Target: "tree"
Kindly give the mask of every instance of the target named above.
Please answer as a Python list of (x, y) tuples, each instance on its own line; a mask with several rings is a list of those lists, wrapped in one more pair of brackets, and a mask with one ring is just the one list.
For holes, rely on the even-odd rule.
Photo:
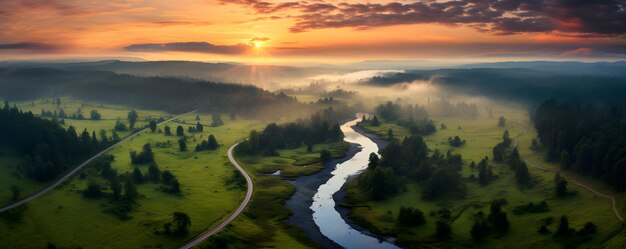
[(207, 141), (207, 145), (209, 150), (214, 150), (218, 148), (219, 146), (219, 144), (216, 139), (214, 135), (212, 134), (210, 134)]
[(500, 116), (498, 120), (498, 127), (504, 127), (506, 124), (506, 119), (502, 116)]
[(154, 133), (156, 131), (157, 127), (157, 122), (155, 120), (151, 120), (149, 123), (149, 127), (151, 131), (152, 132)]
[(163, 181), (163, 183), (168, 184), (174, 179), (175, 179), (175, 177), (170, 171), (166, 170), (162, 172), (161, 177)]
[(449, 239), (450, 236), (452, 231), (450, 226), (449, 223), (443, 220), (438, 220), (436, 223), (436, 230), (435, 237), (439, 240), (445, 240)]
[(470, 234), (475, 242), (479, 242), (489, 235), (489, 227), (486, 221), (485, 220), (482, 210), (475, 215), (475, 222), (470, 231)]
[(96, 182), (90, 181), (87, 186), (87, 187), (83, 192), (83, 196), (87, 198), (98, 198), (102, 196), (101, 185)]
[(530, 183), (531, 178), (526, 163), (522, 161), (518, 161), (516, 166), (515, 167), (515, 174), (517, 182), (520, 185), (526, 185)]
[(458, 136), (456, 136), (452, 139), (453, 138), (449, 138), (449, 142), (452, 147), (459, 147), (465, 144), (465, 140), (460, 140), (462, 139)]
[(182, 138), (178, 140), (179, 147), (179, 151), (187, 151), (186, 139), (184, 138)]
[(571, 234), (572, 232), (572, 231), (569, 227), (569, 223), (568, 219), (566, 215), (563, 215), (560, 220), (560, 222), (557, 230), (555, 234), (555, 236), (566, 236)]
[(161, 172), (158, 166), (155, 162), (153, 162), (149, 165), (148, 170), (148, 178), (154, 181), (158, 181), (160, 177)]
[(97, 110), (93, 109), (92, 111), (91, 109), (90, 115), (90, 119), (93, 120), (99, 120), (101, 119), (101, 115)]
[(501, 210), (501, 208), (503, 200), (494, 200), (491, 205), (490, 210), (490, 214), (488, 218), (489, 221), (496, 231), (497, 233), (502, 234), (507, 233), (510, 225), (510, 223), (508, 220), (507, 214)]
[(138, 167), (135, 167), (133, 171), (132, 178), (133, 176), (133, 181), (136, 183), (143, 183), (144, 181), (144, 176)]
[(533, 138), (531, 144), (530, 149), (534, 151), (538, 151), (541, 150), (541, 147), (537, 140)]
[(394, 138), (394, 136), (393, 131), (390, 127), (387, 132), (388, 140), (393, 140)]
[(493, 176), (493, 173), (491, 168), (486, 160), (487, 159), (482, 159), (480, 163), (478, 165), (479, 174), (478, 175), (478, 183), (481, 185), (487, 185), (491, 180)]
[(313, 150), (313, 145), (309, 144), (307, 144), (307, 150), (306, 148), (307, 152), (312, 152)]
[(380, 126), (380, 123), (377, 117), (378, 116), (374, 116), (372, 119), (372, 123), (371, 121), (372, 126)]
[(164, 132), (166, 136), (170, 136), (172, 135), (171, 130), (171, 128), (169, 126), (165, 126), (164, 128)]
[(369, 169), (374, 169), (379, 166), (380, 160), (380, 159), (377, 154), (372, 152), (369, 156), (368, 170)]
[(412, 208), (410, 206), (409, 208), (401, 207), (398, 216), (396, 226), (401, 227), (412, 227), (424, 224), (426, 223), (423, 212), (421, 210)]
[(203, 125), (199, 122), (197, 122), (196, 127), (196, 132), (201, 132), (199, 133), (203, 132)]
[(212, 127), (216, 127), (220, 126), (224, 124), (223, 120), (221, 118), (220, 114), (216, 113), (213, 113), (212, 116), (212, 121), (211, 125)]
[(188, 233), (188, 229), (191, 224), (191, 220), (189, 216), (185, 213), (176, 211), (178, 212), (173, 212), (173, 222), (176, 226), (176, 228), (175, 232), (179, 235), (184, 235)]
[(127, 117), (131, 129), (134, 129), (135, 123), (137, 122), (138, 118), (138, 114), (135, 110), (131, 110), (128, 114)]
[(149, 143), (147, 143), (143, 146), (141, 154), (140, 152), (138, 155), (136, 151), (132, 151), (130, 152), (131, 162), (133, 164), (143, 164), (150, 163), (154, 161), (154, 154)]
[(130, 203), (134, 203), (137, 198), (139, 195), (135, 186), (134, 183), (130, 177), (124, 177), (124, 195), (122, 196), (124, 200)]
[(558, 197), (562, 197), (566, 195), (567, 195), (568, 191), (567, 187), (568, 183), (560, 174), (561, 173), (557, 172), (554, 179), (555, 183), (555, 192)]
[(184, 129), (183, 127), (179, 125), (176, 130), (176, 135), (179, 136), (184, 136)]
[(331, 155), (330, 151), (329, 151), (325, 149), (320, 152), (320, 158), (324, 163), (329, 161), (331, 159)]

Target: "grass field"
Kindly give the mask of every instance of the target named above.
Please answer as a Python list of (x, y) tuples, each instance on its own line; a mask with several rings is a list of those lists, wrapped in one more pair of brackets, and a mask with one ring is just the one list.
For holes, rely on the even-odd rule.
[[(485, 156), (492, 157), (492, 147), (500, 141), (504, 129), (508, 129), (512, 137), (520, 136), (518, 146), (522, 155), (537, 163), (555, 170), (547, 172), (536, 168), (528, 167), (535, 183), (532, 188), (519, 188), (515, 182), (514, 172), (504, 165), (494, 165), (493, 169), (498, 178), (486, 186), (480, 186), (476, 182), (468, 180), (468, 196), (463, 199), (445, 199), (434, 201), (425, 201), (420, 198), (421, 188), (420, 184), (409, 184), (407, 191), (383, 202), (374, 202), (367, 200), (352, 181), (348, 186), (349, 197), (357, 204), (372, 207), (353, 208), (351, 216), (355, 221), (379, 233), (399, 236), (397, 240), (409, 243), (432, 243), (432, 247), (449, 248), (463, 247), (502, 248), (504, 244), (508, 248), (563, 248), (562, 244), (549, 235), (540, 235), (537, 231), (544, 218), (552, 217), (557, 222), (561, 215), (567, 215), (572, 228), (580, 229), (589, 220), (598, 226), (598, 232), (591, 241), (579, 247), (584, 248), (599, 248), (602, 244), (609, 248), (621, 248), (612, 246), (623, 245), (625, 240), (622, 234), (617, 234), (623, 229), (622, 222), (616, 219), (611, 209), (609, 201), (571, 183), (568, 188), (576, 194), (565, 198), (555, 198), (553, 178), (558, 166), (543, 162), (541, 153), (534, 153), (529, 149), (531, 141), (535, 134), (531, 127), (527, 112), (520, 108), (510, 107), (502, 107), (494, 110), (494, 118), (481, 117), (473, 119), (434, 117), (439, 131), (424, 138), (430, 149), (439, 149), (444, 153), (450, 150), (463, 155), (465, 163), (462, 172), (463, 177), (475, 174), (468, 166), (471, 160), (478, 161)], [(502, 208), (508, 215), (511, 226), (510, 232), (499, 238), (492, 236), (479, 244), (474, 243), (470, 235), (470, 229), (473, 224), (473, 215), (479, 211), (488, 213), (491, 200), (505, 198), (509, 203)], [(452, 224), (453, 237), (450, 241), (439, 244), (431, 239), (437, 218), (429, 215), (431, 211), (436, 212), (443, 208), (450, 209), (452, 217), (459, 216)], [(395, 227), (399, 210), (401, 206), (418, 208), (425, 213), (427, 224), (415, 228), (400, 230)], [(513, 214), (514, 207), (532, 202), (540, 202), (546, 200), (550, 211), (543, 213), (517, 215)], [(407, 130), (392, 123), (384, 123), (378, 127), (365, 126), (367, 130), (386, 137), (387, 129), (392, 128), (396, 137), (409, 135)], [(578, 177), (580, 182), (585, 182), (604, 192), (620, 197), (598, 182)], [(468, 142), (461, 147), (455, 149), (448, 144), (448, 138), (457, 135)], [(497, 118), (501, 115), (507, 118), (507, 125), (503, 128), (497, 127)], [(556, 230), (558, 224), (553, 224), (547, 227), (552, 231)], [(441, 123), (445, 123), (448, 128), (443, 130), (439, 128)], [(624, 207), (623, 196), (620, 207)], [(574, 174), (565, 173), (567, 177)], [(526, 133), (522, 132), (529, 127)]]
[[(236, 157), (238, 161), (252, 176), (255, 188), (252, 201), (243, 216), (238, 217), (234, 222), (216, 236), (205, 243), (205, 246), (216, 246), (215, 240), (224, 239), (228, 241), (229, 248), (283, 248), (287, 249), (310, 248), (320, 247), (315, 244), (298, 228), (283, 222), (292, 212), (282, 204), (287, 199), (295, 192), (295, 187), (283, 178), (315, 173), (325, 167), (318, 159), (321, 150), (328, 149), (334, 157), (343, 157), (349, 146), (343, 142), (315, 145), (313, 152), (307, 152), (305, 145), (297, 149), (279, 150), (279, 156), (271, 157), (242, 155), (238, 153)], [(280, 170), (280, 176), (270, 175)]]
[[(203, 134), (197, 133), (190, 137), (187, 143), (189, 149), (186, 153), (178, 151), (177, 141), (178, 137), (165, 135), (161, 133), (144, 133), (123, 144), (109, 153), (115, 156), (113, 167), (120, 173), (133, 171), (134, 166), (130, 164), (129, 152), (133, 150), (140, 151), (144, 143), (151, 143), (155, 155), (155, 159), (161, 170), (170, 170), (178, 179), (181, 184), (181, 195), (170, 195), (158, 190), (158, 184), (148, 183), (137, 185), (138, 191), (142, 196), (138, 201), (138, 206), (129, 214), (134, 218), (124, 221), (101, 210), (109, 203), (106, 199), (95, 200), (83, 198), (79, 191), (84, 189), (89, 180), (103, 180), (94, 174), (94, 169), (87, 167), (77, 175), (87, 175), (84, 179), (77, 176), (61, 187), (29, 203), (21, 221), (16, 222), (0, 221), (0, 240), (4, 248), (43, 248), (49, 242), (63, 248), (174, 248), (183, 244), (186, 240), (215, 225), (238, 206), (242, 198), (243, 190), (226, 184), (226, 180), (235, 173), (234, 167), (230, 164), (226, 156), (227, 148), (232, 144), (246, 137), (251, 129), (261, 129), (264, 123), (252, 120), (240, 120), (232, 121), (224, 118), (225, 125), (216, 128), (205, 126)], [(155, 234), (155, 230), (161, 230), (164, 222), (171, 222), (173, 211), (183, 211), (191, 217), (190, 233), (185, 237), (168, 236)], [(99, 109), (105, 120), (99, 121), (79, 121), (90, 130), (109, 126), (97, 122), (105, 122), (109, 119), (116, 119), (115, 115), (126, 115), (127, 111)], [(216, 151), (193, 152), (195, 145), (213, 133), (222, 146)], [(167, 123), (174, 130), (177, 125), (188, 126), (196, 123), (194, 116), (181, 119), (179, 123)], [(148, 112), (138, 111), (141, 117), (166, 115), (156, 112)], [(171, 147), (156, 147), (155, 143), (172, 141)], [(200, 115), (201, 121), (210, 120), (210, 115)], [(138, 166), (146, 174), (148, 165)]]

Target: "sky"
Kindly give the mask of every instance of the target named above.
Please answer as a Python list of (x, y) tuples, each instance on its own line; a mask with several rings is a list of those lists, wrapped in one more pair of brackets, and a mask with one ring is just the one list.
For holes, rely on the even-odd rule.
[(337, 0), (175, 0), (0, 0), (0, 60), (84, 58), (138, 58), (149, 60), (229, 61), (252, 63), (283, 64), (308, 62), (333, 63), (366, 60), (447, 60), (470, 61), (535, 60), (626, 60), (626, 0), (483, 0), (359, 1)]

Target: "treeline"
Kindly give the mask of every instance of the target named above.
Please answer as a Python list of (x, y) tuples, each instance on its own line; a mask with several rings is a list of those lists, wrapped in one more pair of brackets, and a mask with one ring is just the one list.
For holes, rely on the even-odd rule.
[(429, 98), (427, 103), (424, 107), (425, 110), (432, 115), (441, 116), (461, 117), (474, 118), (479, 116), (477, 104), (473, 103), (464, 103), (466, 102), (451, 103), (450, 101), (443, 99), (436, 99), (434, 100)]
[(266, 126), (264, 130), (260, 132), (252, 130), (247, 140), (241, 143), (236, 149), (240, 152), (251, 154), (262, 153), (269, 156), (273, 156), (278, 155), (276, 149), (297, 148), (303, 145), (311, 146), (317, 144), (329, 141), (338, 141), (343, 138), (343, 134), (338, 123), (339, 120), (346, 117), (346, 113), (335, 111), (332, 107), (328, 107), (314, 114), (308, 119), (280, 125), (273, 123)]
[(550, 161), (558, 161), (563, 169), (570, 169), (583, 174), (588, 174), (604, 180), (608, 184), (618, 191), (626, 191), (626, 115), (622, 106), (599, 106), (585, 105), (577, 101), (562, 102), (552, 99), (541, 104), (537, 109), (534, 116), (534, 125), (543, 148), (546, 150), (546, 159)]
[(432, 120), (429, 119), (427, 111), (422, 107), (418, 105), (410, 105), (412, 104), (404, 105), (389, 101), (387, 103), (378, 105), (375, 109), (376, 116), (368, 119), (365, 116), (361, 122), (377, 126), (381, 123), (377, 118), (380, 117), (387, 121), (395, 122), (400, 126), (408, 128), (413, 135), (429, 135), (435, 132), (436, 128)]
[(79, 133), (71, 126), (67, 129), (63, 129), (60, 125), (52, 121), (43, 119), (36, 117), (30, 112), (26, 113), (20, 111), (15, 107), (10, 107), (8, 102), (5, 102), (4, 108), (0, 110), (0, 144), (13, 148), (25, 158), (21, 169), (26, 175), (37, 181), (45, 181), (52, 180), (65, 171), (71, 166), (89, 155), (106, 147), (115, 142), (113, 138), (106, 137), (106, 132), (99, 140), (96, 136), (95, 132), (89, 134), (86, 129)]
[(381, 152), (381, 159), (374, 152), (370, 156), (367, 171), (358, 178), (358, 183), (362, 190), (375, 200), (382, 200), (391, 197), (405, 189), (404, 183), (408, 181), (420, 182), (423, 186), (422, 199), (435, 199), (445, 195), (464, 195), (466, 190), (465, 182), (460, 174), (463, 161), (461, 155), (449, 153), (444, 155), (437, 149), (429, 157), (428, 148), (421, 136), (410, 136), (401, 141), (394, 139)]
[(621, 67), (611, 67), (611, 72), (621, 77), (609, 76), (605, 73), (574, 74), (570, 73), (565, 74), (556, 72), (552, 72), (548, 69), (542, 71), (519, 68), (502, 69), (490, 68), (458, 69), (412, 70), (401, 73), (387, 74), (383, 76), (370, 78), (366, 83), (382, 86), (387, 86), (412, 82), (418, 80), (428, 80), (432, 84), (460, 94), (484, 96), (509, 101), (519, 101), (524, 103), (533, 104), (539, 103), (553, 97), (559, 97), (564, 100), (573, 98), (593, 102), (597, 101), (606, 102), (621, 102), (626, 96), (626, 79), (620, 71), (623, 71)]
[(219, 83), (196, 80), (165, 77), (142, 77), (99, 71), (67, 71), (45, 68), (13, 68), (0, 71), (0, 97), (11, 100), (18, 100), (31, 99), (52, 96), (70, 96), (86, 100), (127, 105), (140, 108), (157, 109), (177, 113), (198, 109), (207, 112), (229, 110), (244, 114), (278, 115), (283, 111), (289, 111), (304, 107), (293, 98), (283, 94), (274, 94), (253, 86), (236, 84)]

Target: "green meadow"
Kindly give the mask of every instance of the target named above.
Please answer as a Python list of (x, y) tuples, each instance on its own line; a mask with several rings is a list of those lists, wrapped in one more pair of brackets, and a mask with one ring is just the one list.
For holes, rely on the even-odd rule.
[[(421, 198), (421, 185), (416, 183), (409, 183), (406, 191), (384, 201), (371, 201), (359, 190), (355, 180), (347, 185), (348, 196), (353, 204), (363, 206), (352, 208), (350, 216), (353, 221), (377, 233), (396, 236), (399, 242), (407, 244), (428, 244), (435, 248), (470, 248), (480, 246), (480, 248), (501, 248), (505, 245), (509, 248), (563, 248), (563, 244), (551, 235), (540, 235), (538, 230), (545, 220), (550, 218), (555, 221), (547, 227), (552, 232), (556, 231), (559, 218), (563, 215), (568, 215), (571, 228), (580, 229), (587, 222), (593, 222), (599, 228), (592, 240), (579, 246), (583, 248), (620, 248), (625, 242), (623, 235), (623, 224), (612, 212), (610, 201), (572, 183), (568, 185), (573, 194), (563, 198), (557, 198), (554, 193), (554, 175), (559, 166), (544, 162), (542, 153), (530, 151), (530, 145), (535, 134), (526, 110), (516, 107), (501, 107), (493, 110), (494, 115), (490, 118), (485, 114), (477, 118), (433, 117), (438, 130), (432, 135), (425, 137), (425, 141), (431, 150), (437, 149), (445, 153), (449, 150), (462, 155), (465, 163), (461, 173), (467, 180), (467, 196), (462, 199), (445, 198), (427, 202)], [(500, 142), (505, 129), (509, 130), (512, 138), (518, 138), (518, 147), (522, 156), (541, 166), (550, 170), (546, 171), (529, 165), (529, 170), (533, 179), (533, 186), (529, 188), (521, 188), (516, 184), (515, 173), (507, 165), (491, 163), (496, 179), (484, 187), (469, 179), (470, 175), (478, 176), (478, 172), (468, 167), (472, 160), (478, 163), (484, 156), (492, 157), (492, 148)], [(507, 214), (511, 225), (508, 233), (500, 237), (490, 236), (479, 244), (473, 241), (470, 235), (470, 229), (474, 223), (474, 214), (480, 211), (488, 215), (491, 201), (504, 198), (508, 203), (502, 207)], [(395, 227), (400, 207), (411, 207), (419, 209), (425, 213), (426, 224), (413, 228), (400, 228)], [(453, 235), (448, 242), (436, 242), (432, 236), (435, 232), (435, 223), (439, 218), (438, 211), (444, 208), (450, 210), (452, 221), (451, 227)], [(379, 127), (365, 126), (365, 130), (387, 138), (387, 130), (391, 128), (398, 139), (410, 134), (408, 130), (393, 123), (383, 122)], [(563, 175), (588, 185), (599, 191), (618, 197), (620, 210), (624, 213), (624, 197), (615, 193), (598, 182), (582, 177), (575, 177), (571, 172), (562, 172)], [(543, 201), (547, 202), (549, 211), (541, 213), (527, 213), (519, 215), (512, 213), (515, 207), (532, 202), (536, 204)], [(466, 141), (466, 145), (457, 148), (449, 145), (448, 138), (455, 135)], [(497, 127), (498, 116), (503, 116), (508, 120), (505, 127)], [(441, 129), (441, 123), (446, 125), (447, 129)]]
[[(140, 195), (137, 204), (129, 214), (132, 218), (124, 221), (102, 210), (111, 204), (106, 198), (94, 199), (84, 198), (81, 193), (89, 181), (106, 181), (97, 175), (94, 168), (88, 166), (62, 186), (39, 198), (28, 203), (20, 221), (0, 220), (0, 239), (4, 248), (43, 248), (48, 242), (62, 248), (174, 248), (182, 245), (185, 241), (218, 224), (238, 206), (244, 194), (244, 190), (227, 183), (227, 179), (238, 173), (229, 162), (226, 155), (228, 147), (246, 137), (251, 129), (260, 129), (265, 126), (261, 121), (243, 119), (231, 120), (223, 114), (224, 126), (210, 127), (211, 115), (200, 114), (197, 121), (195, 113), (178, 120), (159, 126), (157, 130), (162, 130), (166, 124), (174, 131), (179, 124), (187, 131), (188, 127), (200, 122), (205, 125), (202, 133), (186, 133), (188, 150), (184, 152), (179, 151), (177, 136), (167, 136), (160, 132), (146, 132), (123, 143), (108, 153), (115, 157), (112, 166), (118, 173), (131, 172), (135, 166), (130, 163), (130, 151), (140, 151), (144, 144), (150, 143), (155, 156), (155, 160), (161, 171), (168, 170), (172, 172), (181, 184), (181, 194), (168, 194), (161, 191), (157, 183), (145, 183), (136, 185)], [(109, 108), (100, 106), (98, 109), (104, 120), (96, 121), (81, 120), (77, 122), (66, 120), (66, 125), (75, 124), (78, 129), (85, 126), (88, 130), (111, 129), (107, 121), (113, 119), (113, 125), (118, 116), (124, 121), (128, 110), (117, 107)], [(172, 214), (175, 210), (187, 213), (192, 220), (187, 236), (179, 236), (159, 234), (165, 222), (172, 222)], [(221, 145), (216, 151), (194, 152), (195, 145), (208, 138), (209, 134), (214, 134)], [(138, 110), (142, 121), (169, 115), (164, 113)], [(139, 169), (146, 175), (148, 165), (138, 165)], [(135, 126), (143, 126), (143, 122), (139, 123)], [(36, 104), (33, 108), (40, 109)]]

